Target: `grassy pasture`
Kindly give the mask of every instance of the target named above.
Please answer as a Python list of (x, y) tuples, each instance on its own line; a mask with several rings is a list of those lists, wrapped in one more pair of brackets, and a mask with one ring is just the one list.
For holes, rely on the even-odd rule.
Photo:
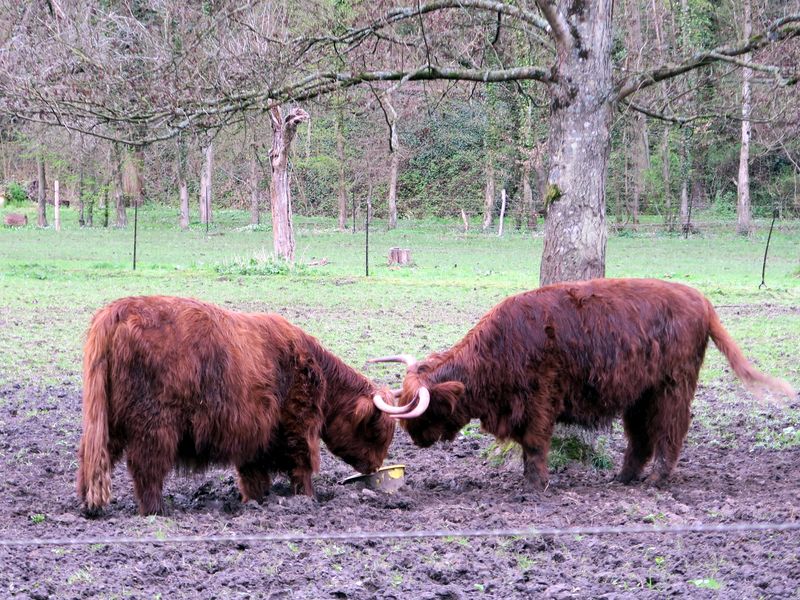
[[(275, 310), (320, 338), (326, 346), (360, 369), (367, 357), (401, 351), (420, 355), (452, 345), (501, 297), (536, 286), (542, 237), (508, 230), (505, 236), (462, 231), (460, 222), (405, 221), (392, 233), (380, 222), (372, 226), (370, 278), (364, 277), (364, 231), (339, 233), (330, 219), (296, 219), (299, 265), (291, 271), (268, 260), (272, 234), (267, 227), (250, 229), (246, 212), (218, 211), (214, 227), (178, 231), (174, 210), (150, 206), (140, 214), (138, 269), (131, 271), (133, 229), (78, 228), (73, 210), (65, 210), (62, 230), (0, 227), (0, 470), (5, 474), (0, 529), (7, 538), (107, 539), (125, 535), (165, 539), (181, 535), (324, 532), (391, 530), (399, 514), (419, 530), (612, 524), (619, 525), (796, 521), (800, 409), (759, 406), (734, 379), (719, 352), (710, 348), (692, 409), (694, 417), (677, 471), (668, 489), (612, 484), (612, 469), (621, 464), (624, 441), (619, 422), (601, 437), (583, 466), (566, 459), (576, 456), (569, 439), (557, 440), (550, 455), (553, 486), (540, 496), (525, 495), (513, 447), (499, 446), (470, 422), (451, 444), (418, 449), (402, 434), (395, 436), (391, 459), (409, 464), (407, 487), (397, 496), (353, 492), (337, 483), (352, 470), (323, 451), (324, 466), (314, 480), (319, 500), (285, 495), (279, 485), (263, 504), (241, 503), (231, 469), (214, 469), (198, 477), (170, 477), (165, 492), (175, 511), (170, 517), (136, 517), (130, 482), (118, 464), (110, 518), (81, 519), (74, 494), (75, 451), (80, 427), (81, 354), (83, 337), (93, 312), (111, 299), (130, 294), (173, 294), (194, 296), (240, 310)], [(0, 562), (7, 566), (4, 597), (125, 597), (147, 591), (153, 598), (266, 597), (293, 589), (298, 597), (491, 597), (505, 598), (613, 596), (623, 598), (697, 597), (717, 589), (725, 597), (789, 597), (796, 592), (797, 532), (747, 534), (579, 536), (555, 538), (450, 538), (352, 543), (197, 544), (192, 546), (96, 544), (73, 547), (0, 549)], [(729, 330), (760, 368), (800, 385), (797, 351), (800, 338), (799, 231), (797, 223), (786, 224), (773, 235), (765, 289), (758, 290), (768, 222), (744, 240), (719, 227), (688, 239), (643, 231), (609, 237), (607, 271), (608, 276), (652, 276), (686, 282), (711, 296)], [(414, 267), (389, 269), (385, 260), (389, 246), (411, 247)], [(399, 381), (402, 368), (376, 365), (367, 374), (390, 383)]]
[[(401, 351), (419, 355), (449, 346), (462, 336), (485, 311), (505, 296), (537, 286), (542, 235), (516, 232), (510, 222), (503, 237), (480, 233), (477, 221), (466, 234), (459, 221), (401, 221), (399, 228), (389, 233), (381, 221), (370, 224), (370, 276), (365, 278), (363, 222), (357, 234), (337, 232), (333, 220), (296, 218), (298, 267), (272, 275), (276, 265), (264, 260), (271, 251), (271, 231), (265, 226), (250, 228), (246, 211), (217, 211), (209, 233), (197, 223), (186, 233), (177, 229), (175, 210), (149, 206), (139, 213), (137, 269), (132, 271), (133, 212), (128, 229), (78, 227), (76, 210), (62, 209), (62, 230), (0, 227), (0, 354), (3, 358), (0, 384), (42, 385), (80, 382), (81, 345), (92, 312), (114, 298), (136, 294), (168, 294), (193, 296), (241, 310), (276, 311), (321, 339), (325, 345), (359, 368), (367, 357)], [(768, 222), (761, 222), (755, 234), (746, 240), (720, 228), (686, 239), (650, 231), (609, 236), (607, 263), (608, 277), (659, 277), (687, 283), (705, 292), (718, 306), (725, 324), (753, 360), (763, 369), (800, 384), (800, 370), (796, 356), (800, 334), (800, 233), (795, 223), (784, 223), (773, 233), (766, 275), (767, 288), (758, 290)], [(391, 246), (411, 248), (415, 264), (408, 268), (389, 268), (385, 259)], [(723, 358), (713, 349), (708, 356), (701, 381), (708, 383), (723, 378)], [(372, 367), (371, 375), (390, 380), (399, 377), (397, 367)], [(35, 211), (28, 207), (29, 223), (35, 222)], [(326, 258), (326, 265), (307, 266)]]

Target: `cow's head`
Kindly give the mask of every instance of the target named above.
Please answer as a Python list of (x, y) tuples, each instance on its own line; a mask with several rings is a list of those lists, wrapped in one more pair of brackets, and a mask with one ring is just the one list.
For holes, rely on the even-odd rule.
[(399, 420), (417, 446), (426, 447), (440, 440), (451, 441), (469, 421), (469, 417), (464, 410), (461, 401), (466, 387), (459, 381), (434, 382), (432, 376), (432, 360), (418, 362), (408, 355), (398, 355), (377, 359), (373, 359), (369, 362), (403, 362), (408, 366), (402, 389), (395, 393), (397, 405), (385, 402), (383, 397), (376, 395), (372, 400), (380, 410)]
[[(395, 428), (395, 421), (375, 406), (370, 395), (361, 395), (343, 402), (330, 412), (323, 429), (323, 439), (330, 451), (361, 473), (373, 473), (382, 465), (388, 453), (388, 448), (392, 441)], [(389, 388), (374, 391), (374, 395), (387, 401), (394, 397)]]

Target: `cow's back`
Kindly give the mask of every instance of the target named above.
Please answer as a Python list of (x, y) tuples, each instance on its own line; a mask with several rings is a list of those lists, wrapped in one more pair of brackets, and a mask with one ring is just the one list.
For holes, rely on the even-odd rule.
[[(563, 399), (566, 421), (572, 413), (580, 416), (580, 421), (593, 425), (605, 421), (648, 390), (662, 386), (679, 373), (699, 370), (708, 341), (708, 303), (699, 292), (686, 286), (657, 280), (635, 279), (619, 280), (603, 279), (593, 281), (556, 284), (507, 298), (488, 313), (467, 337), (480, 356), (492, 355), (497, 379), (508, 379), (505, 389), (524, 388), (532, 378), (541, 377), (552, 389), (553, 397)], [(548, 379), (547, 373), (557, 374)]]
[(115, 321), (110, 350), (111, 427), (120, 438), (138, 435), (145, 429), (159, 428), (164, 434), (177, 436), (182, 456), (199, 466), (212, 461), (235, 461), (237, 456), (252, 456), (268, 441), (277, 424), (281, 391), (288, 386), (285, 373), (289, 354), (288, 336), (278, 321), (273, 322), (269, 315), (249, 315), (236, 313), (192, 299), (153, 296), (125, 298), (110, 304), (98, 317)]

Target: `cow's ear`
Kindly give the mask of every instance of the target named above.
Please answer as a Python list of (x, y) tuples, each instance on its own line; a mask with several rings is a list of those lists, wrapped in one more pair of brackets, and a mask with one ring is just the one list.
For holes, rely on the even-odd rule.
[(446, 403), (449, 407), (450, 413), (454, 412), (459, 402), (465, 391), (465, 385), (458, 381), (450, 381), (441, 383), (434, 385), (431, 390), (432, 396), (436, 401)]
[(356, 401), (353, 413), (355, 423), (359, 423), (371, 417), (376, 411), (380, 412), (375, 406), (371, 397), (365, 396), (360, 396)]

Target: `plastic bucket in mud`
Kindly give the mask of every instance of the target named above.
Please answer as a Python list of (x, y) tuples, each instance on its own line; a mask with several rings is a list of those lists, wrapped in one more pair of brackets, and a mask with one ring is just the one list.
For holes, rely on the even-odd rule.
[(392, 493), (396, 491), (404, 485), (405, 465), (390, 465), (379, 468), (376, 472), (369, 474), (359, 474), (348, 477), (339, 482), (344, 485), (352, 485), (358, 489), (368, 488), (374, 490), (378, 490), (388, 493)]

